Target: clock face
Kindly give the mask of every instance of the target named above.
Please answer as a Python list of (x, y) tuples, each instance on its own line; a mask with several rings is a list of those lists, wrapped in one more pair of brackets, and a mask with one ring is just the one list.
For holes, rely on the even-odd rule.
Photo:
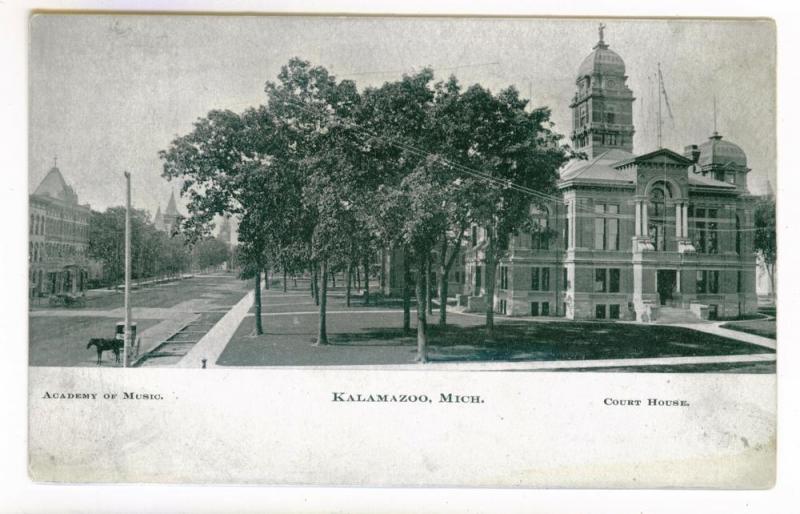
[(616, 84), (614, 80), (607, 80), (606, 83), (607, 87), (612, 88), (613, 88), (617, 85)]

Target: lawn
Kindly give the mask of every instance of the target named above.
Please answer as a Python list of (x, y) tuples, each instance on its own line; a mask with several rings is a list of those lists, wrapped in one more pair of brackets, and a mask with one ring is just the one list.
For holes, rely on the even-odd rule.
[(776, 339), (777, 330), (776, 329), (776, 319), (758, 319), (760, 320), (737, 321), (725, 323), (720, 327), (756, 335), (773, 339)]
[[(770, 349), (726, 338), (677, 327), (600, 322), (526, 321), (502, 319), (498, 322), (494, 342), (486, 342), (482, 317), (451, 313), (449, 319), (452, 323), (445, 331), (434, 325), (430, 327), (429, 356), (431, 361), (445, 362), (486, 361), (538, 361), (733, 355), (773, 353)], [(264, 317), (265, 334), (255, 336), (253, 317), (245, 318), (218, 361), (222, 365), (242, 366), (399, 364), (415, 362), (416, 342), (414, 334), (403, 334), (401, 328), (402, 316), (400, 312), (360, 312), (356, 314), (341, 313), (329, 315), (328, 330), (330, 345), (318, 347), (312, 345), (316, 332), (317, 317), (313, 312), (277, 314)]]

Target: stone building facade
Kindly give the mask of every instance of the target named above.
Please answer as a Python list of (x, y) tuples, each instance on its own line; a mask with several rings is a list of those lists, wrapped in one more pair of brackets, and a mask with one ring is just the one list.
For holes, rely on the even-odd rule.
[[(753, 198), (747, 190), (747, 159), (744, 151), (715, 132), (704, 144), (686, 146), (682, 155), (666, 148), (639, 155), (633, 154), (633, 92), (628, 88), (624, 62), (604, 41), (600, 40), (578, 69), (575, 95), (570, 105), (573, 112), (572, 145), (588, 157), (572, 161), (560, 171), (559, 196), (548, 204), (533, 206), (530, 213), (541, 230), (512, 237), (508, 254), (498, 265), (494, 311), (511, 316), (561, 316), (572, 319), (620, 319), (648, 321), (677, 316), (731, 317), (757, 310), (755, 283), (756, 263), (753, 248)], [(485, 307), (485, 273), (482, 228), (474, 226), (464, 250), (466, 278), (463, 290), (470, 311)]]
[(54, 165), (33, 193), (29, 197), (29, 293), (31, 297), (67, 295), (76, 296), (82, 295), (87, 285), (89, 262), (87, 255), (89, 237), (90, 207), (79, 203), (77, 194), (65, 181), (59, 169)]

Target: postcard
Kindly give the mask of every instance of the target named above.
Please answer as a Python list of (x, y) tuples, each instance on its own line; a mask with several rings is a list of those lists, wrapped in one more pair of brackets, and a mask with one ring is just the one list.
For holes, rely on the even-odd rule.
[(770, 488), (776, 480), (777, 249), (776, 244), (776, 27), (767, 19), (478, 18), (458, 17), (36, 13), (30, 18), (28, 221), (29, 473), (35, 482), (574, 488)]

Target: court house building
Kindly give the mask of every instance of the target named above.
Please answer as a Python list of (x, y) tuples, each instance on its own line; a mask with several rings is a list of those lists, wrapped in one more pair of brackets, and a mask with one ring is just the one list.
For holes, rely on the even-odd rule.
[[(574, 319), (622, 319), (643, 321), (678, 320), (687, 317), (731, 317), (756, 311), (757, 301), (755, 282), (756, 262), (753, 245), (754, 198), (747, 190), (747, 157), (740, 147), (715, 132), (705, 141), (686, 145), (681, 153), (664, 148), (643, 154), (634, 154), (633, 93), (628, 87), (624, 61), (604, 41), (601, 33), (600, 40), (578, 68), (572, 102), (571, 146), (588, 157), (569, 162), (560, 172), (558, 201), (531, 208), (531, 215), (542, 230), (513, 237), (506, 257), (500, 261), (496, 277), (495, 312), (512, 316), (558, 316)], [(481, 230), (476, 226), (465, 250), (465, 281), (463, 292), (471, 310), (480, 310), (486, 300)]]

